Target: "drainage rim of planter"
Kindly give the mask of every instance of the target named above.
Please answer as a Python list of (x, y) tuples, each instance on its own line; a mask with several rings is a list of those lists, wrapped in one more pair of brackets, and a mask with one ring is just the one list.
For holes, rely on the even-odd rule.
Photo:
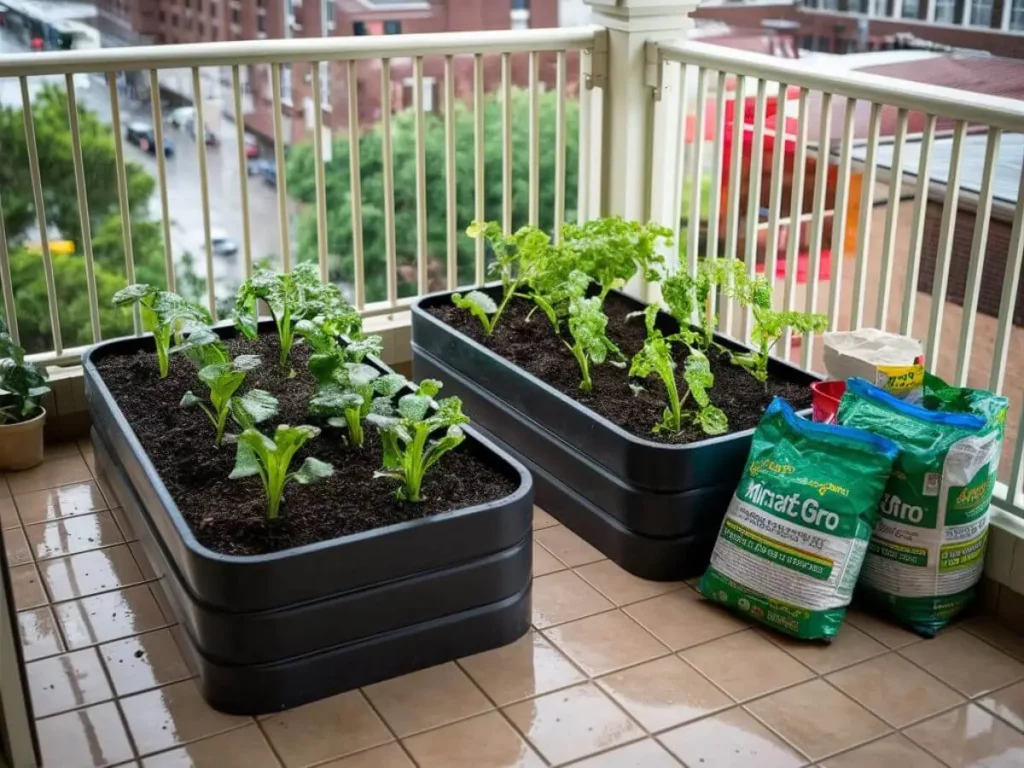
[[(467, 425), (465, 447), (487, 455), (507, 476), (519, 479), (516, 491), (501, 499), (263, 555), (243, 556), (221, 554), (205, 547), (196, 538), (98, 371), (96, 361), (106, 355), (131, 354), (141, 350), (153, 352), (152, 335), (103, 342), (89, 349), (83, 357), (86, 393), (94, 426), (110, 448), (114, 460), (135, 488), (146, 513), (159, 531), (192, 594), (209, 605), (233, 612), (267, 610), (336, 594), (430, 570), (507, 549), (522, 540), (532, 526), (532, 478), (524, 466)], [(235, 336), (233, 325), (214, 328), (225, 339)], [(374, 357), (365, 361), (387, 374), (392, 370)], [(260, 332), (274, 328), (269, 319), (260, 322)], [(307, 578), (294, 579), (295, 568), (302, 569)]]
[[(725, 462), (743, 462), (755, 428), (746, 429), (683, 444), (661, 443), (638, 436), (591, 409), (429, 313), (426, 308), (450, 302), (453, 291), (442, 291), (419, 298), (411, 306), (413, 344), (487, 389), (516, 410), (552, 432), (628, 483), (646, 489), (667, 492), (683, 491), (704, 486), (704, 478)], [(820, 380), (817, 376), (781, 360), (769, 358), (769, 375), (800, 384)], [(738, 352), (750, 349), (735, 340), (716, 333), (715, 341)], [(612, 292), (641, 312), (647, 305), (619, 291)], [(662, 323), (672, 319), (667, 313), (661, 312)], [(485, 290), (492, 291), (499, 286), (488, 285)], [(489, 387), (480, 379), (486, 375)]]

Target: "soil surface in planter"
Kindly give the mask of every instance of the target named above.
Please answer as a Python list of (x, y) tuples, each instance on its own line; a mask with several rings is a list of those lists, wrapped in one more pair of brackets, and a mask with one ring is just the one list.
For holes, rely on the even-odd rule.
[[(655, 435), (651, 429), (660, 421), (667, 402), (664, 387), (659, 377), (652, 375), (642, 382), (646, 390), (634, 396), (627, 370), (606, 364), (591, 367), (593, 390), (588, 393), (579, 388), (581, 376), (576, 360), (541, 312), (535, 312), (528, 323), (526, 319), (534, 304), (524, 299), (513, 298), (509, 303), (490, 338), (485, 338), (480, 322), (468, 312), (450, 304), (427, 307), (429, 313), (609, 420), (637, 436), (657, 442), (670, 443), (688, 443), (708, 438), (699, 427), (687, 424), (677, 436)], [(770, 376), (767, 385), (757, 381), (743, 369), (730, 363), (728, 356), (713, 349), (708, 354), (715, 382), (710, 394), (712, 403), (722, 409), (728, 418), (730, 433), (755, 427), (773, 398), (781, 395), (797, 409), (810, 407), (811, 395), (809, 387)], [(605, 311), (609, 318), (607, 333), (629, 360), (643, 345), (646, 335), (643, 317), (625, 319), (634, 307), (616, 294), (610, 294), (605, 301)], [(684, 345), (674, 345), (676, 350), (677, 384), (680, 394), (687, 392), (682, 372), (687, 351)]]
[(423, 486), (424, 502), (403, 502), (394, 497), (395, 481), (372, 477), (381, 466), (382, 448), (377, 429), (366, 424), (364, 447), (353, 450), (344, 443), (344, 430), (326, 427), (320, 419), (307, 415), (307, 405), (314, 392), (314, 383), (306, 368), (308, 352), (302, 345), (292, 350), (293, 366), (298, 374), (290, 380), (278, 365), (279, 346), (277, 335), (264, 335), (255, 341), (236, 339), (227, 343), (232, 355), (260, 354), (265, 364), (248, 373), (242, 389), (259, 388), (271, 392), (280, 400), (278, 416), (260, 426), (270, 436), (277, 424), (310, 424), (324, 428), (320, 436), (307, 442), (291, 464), (295, 470), (308, 455), (333, 464), (335, 475), (307, 487), (293, 482), (286, 487), (280, 518), (275, 522), (267, 521), (265, 497), (259, 477), (229, 480), (236, 454), (234, 445), (214, 446), (215, 429), (200, 408), (182, 409), (179, 404), (186, 390), (206, 399), (209, 391), (198, 379), (194, 366), (182, 355), (173, 356), (168, 378), (159, 379), (155, 353), (104, 357), (97, 362), (97, 368), (197, 539), (211, 550), (232, 555), (256, 555), (287, 549), (500, 499), (514, 492), (518, 483), (466, 443), (443, 457), (429, 472)]

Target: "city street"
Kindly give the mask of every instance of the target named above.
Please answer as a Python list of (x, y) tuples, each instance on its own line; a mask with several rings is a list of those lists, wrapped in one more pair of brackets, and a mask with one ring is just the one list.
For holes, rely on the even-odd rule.
[[(238, 167), (236, 125), (225, 118), (221, 123), (219, 146), (206, 148), (211, 226), (225, 231), (239, 246), (238, 254), (230, 256), (214, 256), (214, 273), (218, 296), (230, 294), (244, 275), (242, 247), (243, 221), (241, 203), (240, 178), (248, 183), (253, 261), (280, 254), (280, 231), (276, 189), (258, 176), (246, 177), (245, 170)], [(173, 250), (176, 264), (180, 265), (182, 253), (190, 252), (200, 273), (205, 275), (205, 251), (203, 212), (197, 144), (186, 132), (165, 124), (164, 135), (174, 144), (174, 156), (166, 160), (167, 183)], [(102, 76), (81, 74), (75, 78), (76, 93), (80, 105), (94, 112), (107, 124), (111, 121), (110, 96)], [(123, 96), (120, 102), (122, 131), (133, 121), (152, 123), (150, 103), (140, 103)], [(157, 159), (124, 141), (124, 158), (140, 165), (157, 179)], [(0, 105), (21, 107), (20, 83), (13, 79), (0, 79)], [(0, 31), (0, 55), (26, 51), (21, 44)], [(49, 82), (64, 88), (63, 76), (30, 78), (30, 95)], [(151, 199), (151, 214), (156, 221), (162, 218), (158, 189)], [(295, 234), (291, 226), (291, 237), (294, 251)], [(295, 204), (291, 203), (291, 216), (294, 221)]]

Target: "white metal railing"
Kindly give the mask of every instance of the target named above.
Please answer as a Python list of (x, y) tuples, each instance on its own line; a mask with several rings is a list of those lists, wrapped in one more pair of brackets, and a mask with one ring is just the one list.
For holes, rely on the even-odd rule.
[[(726, 128), (724, 102), (734, 98), (733, 148), (728, 197), (712, 192), (703, 213), (701, 195), (692, 192), (688, 217), (688, 268), (695, 267), (702, 217), (706, 220), (706, 253), (743, 258), (752, 274), (762, 258), (766, 275), (775, 286), (777, 257), (786, 259), (782, 308), (827, 312), (832, 330), (874, 326), (923, 338), (929, 368), (956, 384), (985, 387), (1009, 396), (1012, 408), (1000, 478), (1004, 483), (999, 504), (1024, 516), (1024, 359), (1009, 352), (1024, 345), (1024, 329), (1015, 327), (1013, 319), (1024, 252), (1024, 168), (1014, 169), (1020, 176), (1016, 200), (1008, 212), (1011, 222), (998, 318), (982, 317), (978, 308), (989, 238), (1000, 143), (1004, 134), (1024, 132), (1024, 102), (855, 72), (830, 71), (804, 61), (783, 60), (695, 42), (659, 45), (659, 67), (679, 69), (664, 81), (679, 86), (663, 95), (662, 120), (681, 127), (687, 114), (697, 114), (692, 146), (681, 129), (670, 189), (681, 191), (688, 181), (694, 191), (708, 174), (714, 191), (721, 187)], [(971, 208), (975, 216), (962, 310), (947, 300), (965, 164), (963, 147), (967, 136), (978, 132), (986, 135), (981, 181)], [(919, 310), (918, 278), (922, 260), (927, 206), (941, 201), (942, 211), (935, 251), (934, 278), (926, 318)], [(952, 146), (943, 190), (931, 182), (938, 122), (951, 126)], [(823, 369), (813, 338), (803, 338), (798, 358), (788, 334), (778, 355), (809, 369)], [(760, 214), (766, 133), (773, 136), (766, 240), (759, 251), (758, 232), (764, 225)], [(799, 221), (810, 221), (803, 306), (797, 306), (797, 277), (802, 238)], [(920, 140), (920, 159), (914, 174), (904, 169), (911, 115), (917, 116), (915, 140)], [(823, 307), (818, 296), (823, 249), (831, 251), (829, 295)], [(727, 307), (718, 321), (723, 332), (749, 340), (750, 320), (735, 328)], [(859, 208), (852, 233), (855, 237), (852, 270), (844, 270), (848, 239), (847, 220), (855, 205)], [(765, 130), (768, 94), (779, 94), (775, 131)], [(680, 230), (678, 197), (662, 207), (666, 223)], [(910, 225), (899, 228), (904, 192), (914, 189)], [(744, 94), (754, 93), (754, 124), (743, 130)], [(883, 221), (876, 222), (876, 194), (884, 182), (888, 189)], [(745, 133), (751, 132), (749, 172), (740, 174)], [(812, 100), (818, 112), (818, 140), (808, 142)], [(890, 172), (878, 168), (879, 147), (891, 146)], [(833, 213), (825, 210), (831, 168), (835, 174)], [(779, 230), (785, 221), (795, 226), (782, 253)], [(713, 139), (704, 139), (705, 114), (714, 109)], [(842, 132), (837, 148), (830, 137), (841, 110)], [(789, 88), (799, 89), (794, 109), (783, 106)], [(718, 81), (712, 104), (705, 104), (707, 84)], [(786, 215), (782, 188), (788, 175), (791, 195)], [(740, 219), (745, 219), (745, 249), (738, 250)], [(860, 197), (855, 201), (850, 178), (860, 175)], [(867, 105), (867, 122), (858, 124), (858, 103)], [(832, 242), (825, 243), (826, 216), (832, 217)], [(880, 137), (883, 112), (888, 113), (888, 136)], [(791, 160), (786, 159), (785, 143), (791, 137), (795, 143)], [(807, 157), (815, 158), (816, 174), (806, 174)], [(741, 190), (747, 192), (747, 215), (740, 209)], [(985, 341), (977, 344), (981, 322), (985, 324)], [(902, 277), (899, 292), (893, 293), (894, 276)], [(873, 237), (872, 226), (881, 223), (881, 237)], [(786, 129), (786, 117), (795, 118), (795, 128)], [(1008, 379), (1008, 363), (1020, 366)]]
[[(458, 224), (454, 159), (455, 57), (473, 57), (474, 163), (474, 214), (481, 219), (485, 214), (484, 161), (485, 56), (501, 57), (502, 184), (501, 219), (512, 225), (512, 56), (528, 55), (530, 107), (529, 219), (537, 220), (539, 193), (539, 133), (537, 99), (542, 86), (538, 71), (540, 53), (555, 54), (558, 92), (565, 94), (567, 51), (591, 52), (600, 29), (594, 27), (362, 37), (302, 38), (108, 49), (67, 53), (6, 55), (0, 59), (0, 85), (8, 77), (19, 82), (42, 262), (44, 267), (53, 348), (30, 357), (43, 364), (76, 362), (85, 347), (66, 348), (61, 335), (58, 291), (54, 279), (44, 200), (48, 179), (40, 175), (29, 86), (32, 77), (64, 75), (69, 103), (69, 123), (82, 234), (81, 247), (89, 292), (91, 340), (103, 339), (97, 296), (87, 193), (77, 115), (75, 75), (94, 72), (105, 76), (109, 92), (110, 122), (114, 135), (126, 279), (134, 282), (136, 262), (132, 244), (132, 222), (125, 170), (123, 119), (116, 78), (119, 71), (148, 72), (153, 95), (151, 102), (167, 286), (175, 289), (175, 268), (168, 194), (169, 169), (163, 153), (164, 129), (157, 77), (162, 69), (191, 69), (196, 138), (206, 135), (201, 68), (230, 67), (234, 115), (242, 115), (242, 66), (269, 65), (281, 268), (289, 270), (294, 260), (289, 229), (289, 204), (285, 166), (285, 133), (282, 88), (282, 66), (308, 62), (317, 73), (322, 63), (339, 63), (346, 68), (349, 125), (358, 125), (359, 94), (356, 63), (369, 60), (380, 62), (380, 78), (387, 296), (382, 302), (366, 301), (359, 130), (348, 131), (352, 212), (355, 305), (366, 316), (391, 314), (408, 306), (409, 299), (399, 297), (395, 226), (395, 186), (392, 138), (392, 62), (412, 61), (416, 154), (416, 292), (426, 293), (428, 272), (423, 90), (425, 57), (443, 58), (446, 173), (445, 211), (447, 238), (445, 269), (450, 285), (456, 285)], [(327, 223), (323, 109), (312, 109), (316, 178), (317, 255), (322, 276), (328, 272)], [(216, 312), (207, 146), (196, 140), (203, 228), (207, 304)], [(244, 274), (250, 276), (254, 260), (243, 120), (235, 120)], [(19, 338), (16, 286), (12, 286), (9, 243), (0, 218), (0, 268), (5, 316), (14, 338)], [(565, 214), (566, 120), (561, 104), (556, 113), (556, 193), (554, 221), (559, 228)], [(484, 250), (479, 242), (475, 252), (475, 278), (484, 280)], [(313, 104), (323, 104), (321, 77), (312, 77)], [(590, 123), (581, 119), (581, 132), (591, 130)], [(581, 188), (594, 182), (580, 176)], [(592, 166), (581, 162), (580, 171), (587, 172)], [(136, 311), (135, 332), (141, 332)]]

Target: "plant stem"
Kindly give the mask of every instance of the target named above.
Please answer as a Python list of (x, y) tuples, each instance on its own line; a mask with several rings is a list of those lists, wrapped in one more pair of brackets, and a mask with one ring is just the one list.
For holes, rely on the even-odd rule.
[(490, 320), (490, 325), (485, 331), (485, 336), (490, 336), (494, 329), (498, 320), (505, 309), (508, 303), (515, 293), (520, 282), (517, 280), (512, 283), (511, 287), (505, 289), (502, 301), (497, 311)]
[(283, 496), (283, 491), (285, 476), (283, 472), (279, 478), (271, 476), (270, 481), (267, 486), (268, 504), (268, 519), (273, 521), (278, 519), (280, 506)]
[(592, 383), (589, 371), (589, 365), (588, 360), (579, 343), (570, 348), (580, 367), (583, 378), (579, 388), (588, 392), (592, 390)]
[(358, 408), (353, 409), (346, 409), (345, 416), (349, 432), (349, 439), (352, 446), (358, 448), (362, 446), (364, 442), (364, 433), (360, 416), (360, 412)]
[(155, 338), (156, 344), (156, 352), (158, 361), (158, 365), (160, 374), (160, 378), (166, 378), (169, 373), (169, 356), (167, 346), (161, 343), (160, 340)]
[(407, 451), (406, 457), (405, 496), (408, 501), (417, 502), (421, 501), (421, 488), (423, 476), (423, 453), (426, 440), (430, 431), (418, 424), (414, 438)]
[(667, 393), (669, 402), (669, 406), (672, 414), (672, 422), (669, 428), (675, 432), (681, 431), (681, 403), (679, 398), (677, 385), (675, 379), (674, 372), (671, 368), (663, 379)]
[(216, 436), (215, 445), (219, 448), (222, 444), (223, 436), (226, 426), (226, 422), (230, 407), (226, 407), (218, 413), (216, 423)]

